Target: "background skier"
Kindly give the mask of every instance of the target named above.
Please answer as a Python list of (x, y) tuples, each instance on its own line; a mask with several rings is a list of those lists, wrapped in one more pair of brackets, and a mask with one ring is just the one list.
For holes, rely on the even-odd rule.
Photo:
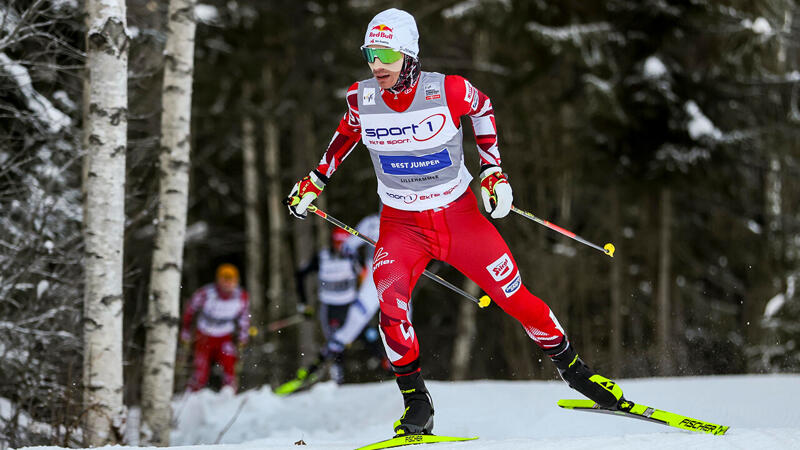
[(359, 277), (364, 269), (353, 255), (343, 253), (342, 248), (349, 235), (344, 229), (334, 228), (331, 234), (331, 247), (319, 250), (310, 261), (295, 273), (296, 285), (299, 301), (298, 310), (310, 316), (314, 313), (305, 290), (305, 278), (316, 271), (318, 279), (317, 295), (319, 302), (319, 319), (326, 343), (320, 350), (318, 357), (310, 366), (299, 369), (296, 378), (276, 388), (276, 393), (284, 395), (309, 386), (322, 378), (322, 371), (327, 367), (331, 379), (338, 384), (344, 383), (343, 351), (346, 344), (335, 339), (334, 334), (343, 326), (348, 315), (348, 311), (357, 300)]
[[(236, 368), (239, 352), (247, 342), (250, 322), (248, 293), (239, 284), (239, 271), (234, 265), (226, 263), (218, 266), (216, 273), (216, 282), (203, 286), (193, 294), (183, 314), (180, 340), (187, 345), (194, 339), (194, 369), (188, 388), (192, 391), (197, 391), (207, 384), (212, 363), (219, 363), (223, 370), (223, 385), (232, 387), (235, 391), (238, 387)], [(193, 334), (193, 326), (197, 326)]]

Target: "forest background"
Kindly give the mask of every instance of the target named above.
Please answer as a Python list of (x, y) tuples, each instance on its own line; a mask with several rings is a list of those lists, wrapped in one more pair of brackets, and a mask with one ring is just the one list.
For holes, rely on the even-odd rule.
[[(503, 162), (518, 206), (597, 243), (613, 242), (617, 249), (613, 259), (515, 215), (493, 221), (508, 242), (530, 290), (548, 302), (585, 357), (597, 369), (613, 378), (800, 371), (800, 295), (796, 291), (800, 252), (800, 165), (800, 17), (795, 0), (717, 1), (610, 0), (605, 2), (493, 0), (320, 1), (205, 1), (197, 5), (191, 133), (190, 189), (180, 298), (211, 281), (219, 262), (238, 264), (252, 296), (254, 324), (261, 329), (242, 357), (242, 389), (283, 382), (314, 354), (321, 338), (314, 321), (268, 334), (263, 325), (296, 312), (293, 271), (329, 240), (330, 225), (320, 219), (293, 220), (279, 201), (317, 163), (346, 107), (343, 93), (352, 82), (371, 77), (359, 51), (366, 25), (377, 12), (392, 6), (410, 11), (418, 21), (422, 70), (463, 75), (493, 100)], [(80, 418), (84, 260), (82, 186), (85, 19), (83, 3), (73, 0), (0, 1), (0, 397), (13, 401), (12, 415), (24, 413), (47, 424), (75, 427)], [(168, 2), (133, 0), (126, 2), (129, 45), (123, 296), (125, 405), (139, 404), (150, 271), (158, 203), (159, 130)], [(424, 348), (422, 364), (431, 379), (552, 379), (557, 373), (515, 321), (494, 306), (485, 310), (423, 278), (414, 292), (414, 322)], [(368, 154), (360, 143), (323, 192), (319, 206), (350, 225), (377, 211), (376, 183)], [(68, 441), (63, 432), (20, 430), (16, 420), (4, 420), (2, 436), (18, 444)], [(350, 379), (370, 382), (386, 375), (367, 369), (358, 357), (349, 359)], [(435, 264), (429, 268), (475, 295), (481, 294), (453, 268)], [(476, 175), (478, 161), (469, 121), (464, 122), (467, 165)], [(183, 390), (189, 355), (179, 350), (175, 390)]]

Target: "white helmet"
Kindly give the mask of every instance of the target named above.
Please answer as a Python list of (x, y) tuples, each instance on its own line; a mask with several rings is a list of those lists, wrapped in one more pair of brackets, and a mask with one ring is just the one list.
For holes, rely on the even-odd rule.
[(381, 12), (374, 17), (370, 22), (367, 28), (364, 41), (364, 47), (371, 45), (383, 45), (401, 52), (417, 59), (419, 50), (418, 43), (419, 35), (415, 21), (412, 15), (407, 12), (395, 8), (391, 8)]

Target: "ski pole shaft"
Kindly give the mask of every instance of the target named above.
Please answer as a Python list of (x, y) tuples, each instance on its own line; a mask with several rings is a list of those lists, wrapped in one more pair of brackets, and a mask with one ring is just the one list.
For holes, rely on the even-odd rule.
[(602, 252), (613, 258), (615, 248), (613, 244), (608, 243), (601, 247), (584, 239), (572, 232), (550, 222), (539, 218), (529, 212), (519, 209), (512, 205), (511, 210), (516, 213), (531, 220), (559, 233), (579, 242)]
[(276, 320), (266, 325), (267, 332), (274, 332), (302, 322), (307, 318), (302, 314), (298, 313), (281, 319)]
[[(349, 226), (332, 216), (321, 210), (312, 204), (307, 207), (307, 211), (311, 212), (336, 226), (361, 239), (375, 248), (376, 242), (370, 238), (360, 233), (355, 229)], [(484, 295), (479, 299), (452, 284), (441, 277), (426, 270), (422, 273), (427, 277), (446, 287), (478, 304), (481, 308), (485, 308), (490, 304), (491, 300), (488, 295)], [(291, 204), (291, 198), (284, 199), (285, 204)]]

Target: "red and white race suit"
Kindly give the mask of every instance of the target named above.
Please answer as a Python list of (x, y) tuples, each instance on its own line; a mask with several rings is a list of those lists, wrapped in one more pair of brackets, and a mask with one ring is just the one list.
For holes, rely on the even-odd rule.
[(219, 363), (223, 370), (223, 384), (237, 388), (235, 367), (238, 357), (237, 344), (243, 345), (247, 342), (249, 326), (249, 305), (247, 292), (241, 288), (237, 288), (229, 295), (223, 294), (215, 284), (208, 284), (197, 290), (189, 301), (182, 318), (182, 339), (187, 340), (192, 338), (191, 329), (196, 317), (196, 330), (194, 334), (194, 371), (188, 387), (194, 391), (204, 388), (208, 380), (212, 364)]
[(481, 164), (501, 165), (493, 111), (490, 99), (462, 77), (422, 72), (418, 82), (410, 89), (396, 95), (380, 89), (375, 78), (355, 83), (347, 92), (348, 109), (316, 170), (330, 177), (360, 139), (370, 152), (378, 182), (378, 193), (385, 206), (381, 214), (380, 237), (374, 254), (373, 275), (380, 301), (380, 329), (387, 355), (395, 367), (417, 367), (419, 344), (408, 314), (410, 294), (431, 258), (447, 262), (474, 281), (505, 311), (520, 321), (528, 335), (543, 349), (557, 346), (565, 334), (549, 307), (526, 289), (513, 256), (497, 230), (479, 211), (475, 197), (468, 189), (471, 177), (464, 164), (460, 118), (465, 115), (470, 116), (476, 136)]

